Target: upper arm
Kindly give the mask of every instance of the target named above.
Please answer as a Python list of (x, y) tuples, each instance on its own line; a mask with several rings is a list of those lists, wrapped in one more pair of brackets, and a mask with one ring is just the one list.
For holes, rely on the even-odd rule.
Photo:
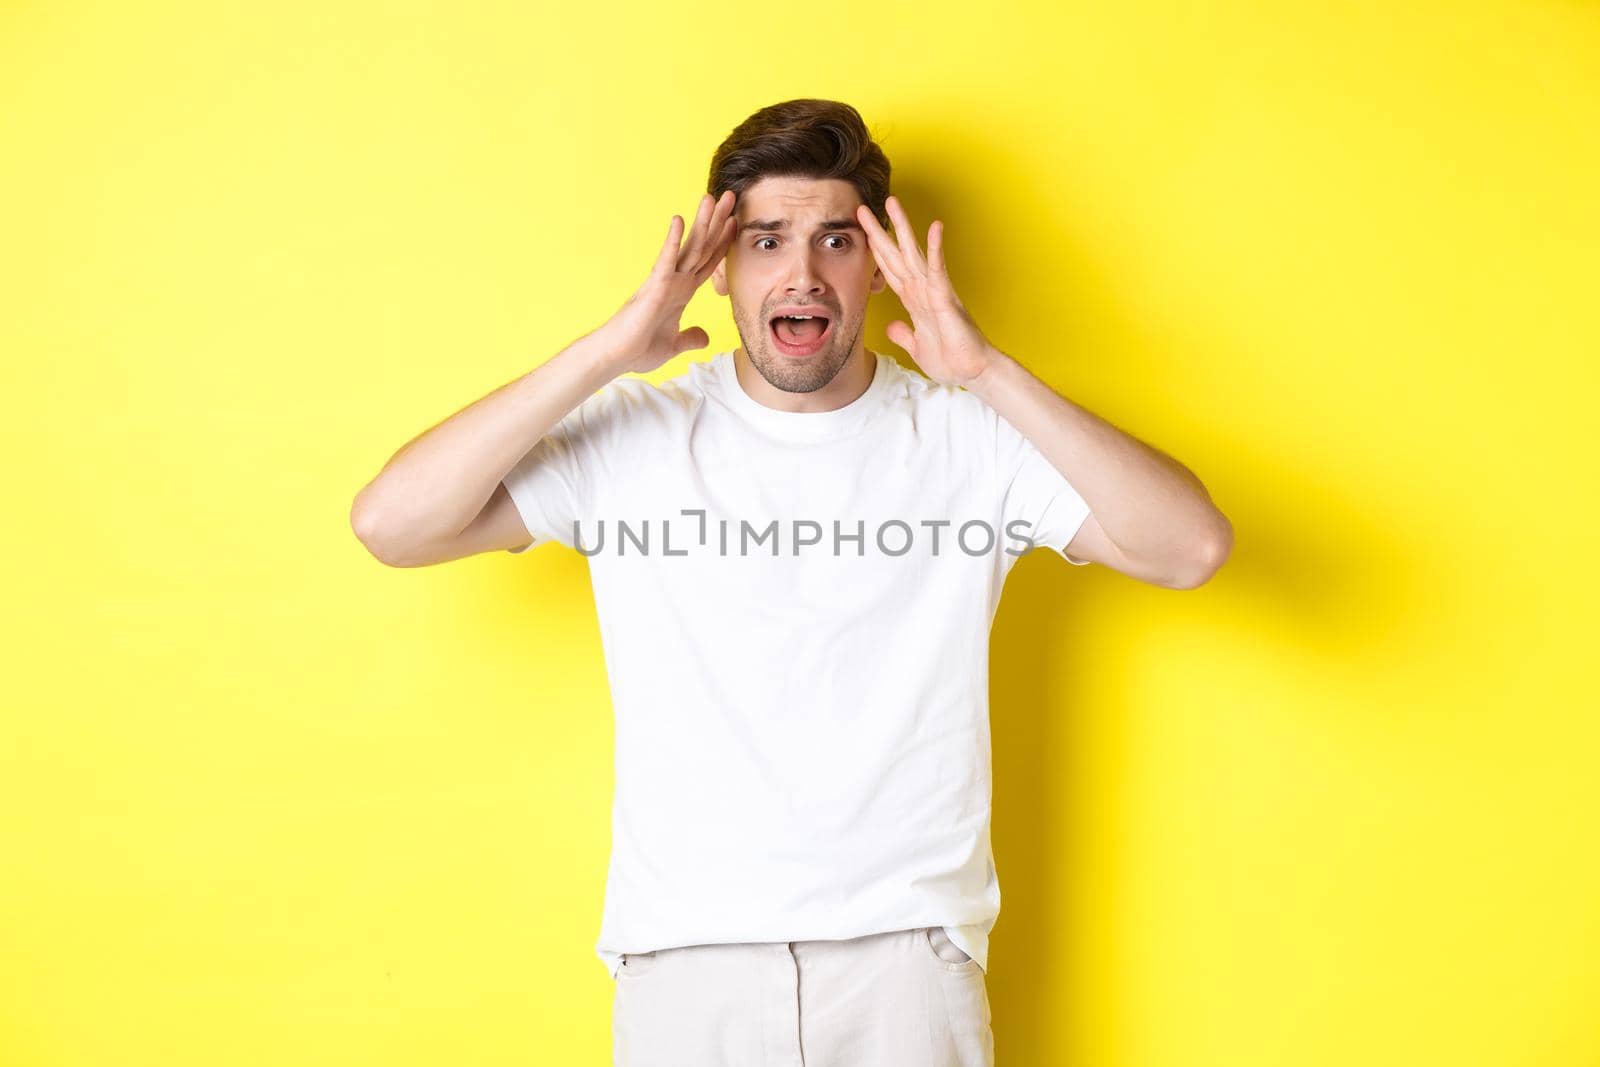
[(467, 526), (453, 537), (420, 547), (412, 554), (400, 560), (389, 561), (391, 566), (408, 567), (428, 566), (490, 551), (520, 550), (531, 546), (533, 539), (527, 530), (503, 482), (497, 484), (487, 503)]
[(618, 378), (584, 400), (544, 434), (502, 477), (478, 515), (463, 529), (447, 539), (408, 545), (400, 557), (385, 560), (395, 566), (425, 566), (491, 551), (517, 552), (550, 541), (576, 548), (577, 522), (593, 513), (618, 449), (626, 446), (628, 435), (637, 425), (640, 413), (650, 405), (654, 387), (642, 380)]
[(1095, 563), (1137, 577), (1141, 575), (1131, 573), (1129, 567), (1137, 567), (1108, 537), (1091, 511), (1085, 518), (1075, 535), (1063, 551), (1071, 563)]
[(1171, 576), (1129, 556), (1111, 541), (1081, 494), (1072, 483), (1035, 445), (990, 407), (982, 405), (985, 432), (993, 437), (1001, 484), (1003, 514), (1008, 531), (1012, 519), (1021, 519), (1030, 524), (1029, 538), (1038, 546), (1046, 547), (1076, 565), (1096, 563), (1136, 579), (1169, 588)]
[(1183, 588), (1173, 584), (1169, 574), (1130, 557), (1114, 544), (1092, 514), (1087, 516), (1079, 530), (1066, 547), (1065, 554), (1074, 561), (1097, 563), (1141, 581), (1166, 588)]

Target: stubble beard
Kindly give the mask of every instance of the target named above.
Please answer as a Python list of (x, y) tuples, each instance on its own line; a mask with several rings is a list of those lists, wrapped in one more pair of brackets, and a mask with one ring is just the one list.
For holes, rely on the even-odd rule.
[(853, 322), (838, 321), (835, 325), (827, 347), (804, 360), (795, 360), (772, 349), (768, 320), (756, 322), (758, 343), (753, 346), (745, 323), (736, 319), (736, 327), (745, 351), (756, 370), (773, 387), (790, 393), (809, 393), (827, 386), (847, 364), (862, 331), (864, 314)]

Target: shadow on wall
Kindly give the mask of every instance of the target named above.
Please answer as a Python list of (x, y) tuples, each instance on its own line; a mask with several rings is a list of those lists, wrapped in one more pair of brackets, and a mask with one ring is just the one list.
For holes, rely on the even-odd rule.
[[(1228, 606), (1215, 625), (1249, 629), (1266, 658), (1290, 651), (1315, 658), (1325, 674), (1385, 672), (1381, 662), (1407, 653), (1394, 634), (1414, 627), (1427, 605), (1408, 565), (1373, 514), (1319, 485), (1316, 514), (1277, 505), (1266, 492), (1219, 503), (1235, 522), (1235, 551), (1210, 584), (1192, 592), (1148, 587), (1102, 566), (1073, 567), (1047, 549), (1035, 549), (1017, 562), (1006, 582), (990, 648), (990, 729), (994, 746), (994, 850), (1003, 902), (992, 939), (990, 988), (998, 1057), (1073, 1047), (1074, 1036), (1103, 1028), (1080, 1014), (1086, 1006), (1130, 1018), (1139, 1006), (1115, 1004), (1116, 989), (1077, 986), (1086, 972), (1080, 961), (1039, 956), (1033, 945), (1049, 945), (1060, 954), (1090, 943), (1099, 959), (1108, 947), (1098, 928), (1129, 928), (1124, 916), (1090, 912), (1084, 886), (1096, 884), (1095, 902), (1149, 897), (1150, 886), (1130, 885), (1120, 846), (1082, 845), (1082, 827), (1124, 827), (1129, 818), (1120, 806), (1134, 753), (1120, 684), (1106, 672), (1142, 658), (1107, 646), (1107, 640), (1135, 644), (1139, 633), (1095, 633), (1109, 618), (1126, 627), (1128, 597), (1146, 597), (1146, 614), (1177, 598), (1223, 593)], [(1315, 472), (1293, 472), (1263, 459), (1250, 459), (1251, 478), (1233, 477), (1235, 485), (1315, 485)]]

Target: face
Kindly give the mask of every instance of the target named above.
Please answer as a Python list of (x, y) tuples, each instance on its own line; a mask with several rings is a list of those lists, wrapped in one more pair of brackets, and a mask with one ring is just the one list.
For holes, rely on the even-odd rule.
[[(730, 297), (736, 326), (746, 353), (755, 369), (774, 387), (789, 392), (811, 392), (826, 386), (852, 358), (863, 354), (863, 331), (869, 295), (886, 287), (854, 214), (862, 201), (854, 185), (842, 180), (768, 176), (739, 193), (735, 214), (737, 231), (728, 252), (711, 277), (717, 294)], [(775, 325), (774, 318), (788, 308), (810, 308), (811, 323)]]

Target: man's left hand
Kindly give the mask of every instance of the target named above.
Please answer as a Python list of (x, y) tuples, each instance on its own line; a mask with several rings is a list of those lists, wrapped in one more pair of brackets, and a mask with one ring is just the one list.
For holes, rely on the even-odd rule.
[(942, 242), (943, 222), (934, 219), (929, 230), (925, 260), (906, 212), (896, 197), (888, 196), (885, 206), (896, 231), (892, 239), (865, 205), (857, 206), (856, 216), (865, 231), (876, 263), (912, 318), (911, 326), (900, 320), (891, 321), (886, 330), (891, 341), (908, 352), (922, 371), (935, 381), (967, 388), (998, 358), (998, 353), (983, 335), (955, 293), (945, 267)]

